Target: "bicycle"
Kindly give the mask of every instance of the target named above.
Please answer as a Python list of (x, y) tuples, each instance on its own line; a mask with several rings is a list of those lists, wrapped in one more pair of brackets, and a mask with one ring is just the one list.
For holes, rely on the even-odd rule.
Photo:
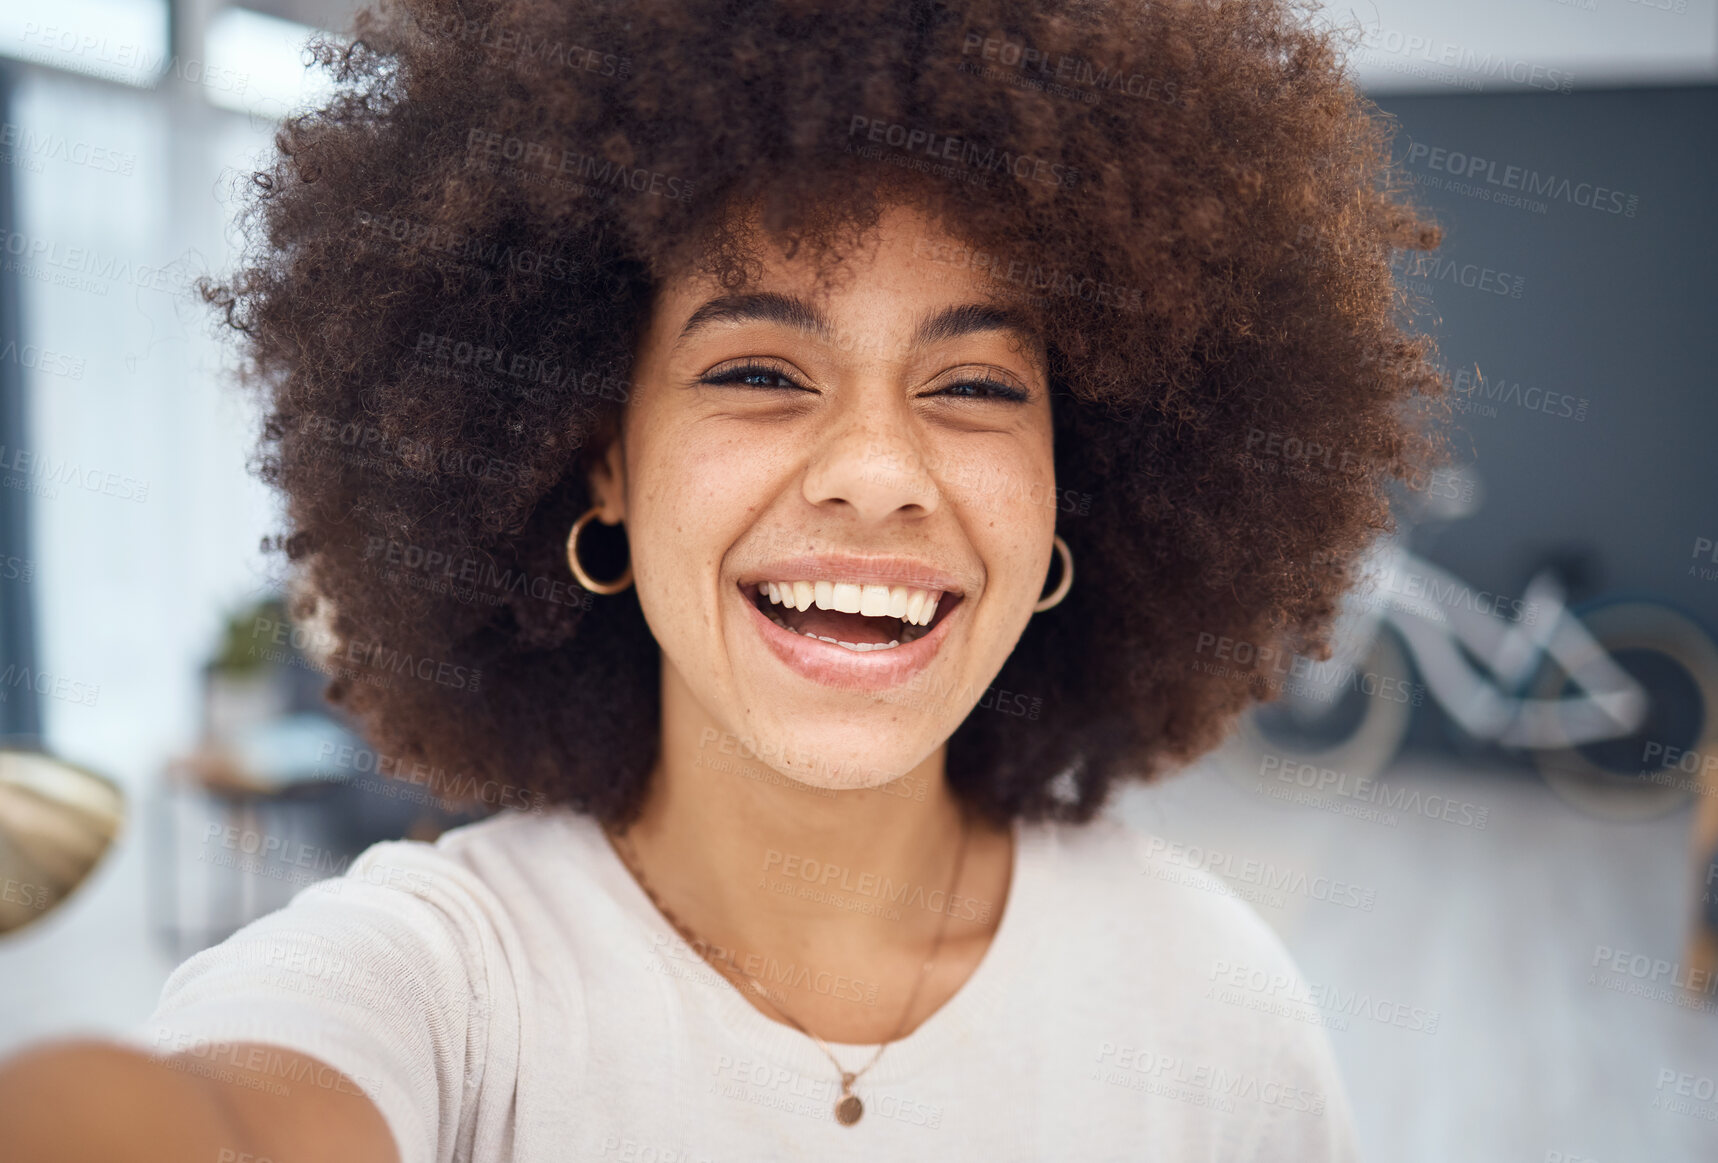
[[(1332, 631), (1330, 660), (1295, 659), (1277, 697), (1251, 709), (1217, 755), (1218, 763), (1239, 778), (1254, 779), (1266, 766), (1311, 765), (1358, 781), (1376, 776), (1395, 758), (1427, 693), (1448, 713), (1462, 747), (1493, 746), (1531, 759), (1552, 790), (1581, 810), (1612, 819), (1646, 819), (1679, 809), (1700, 789), (1718, 795), (1718, 648), (1695, 618), (1651, 596), (1614, 595), (1571, 607), (1557, 566), (1537, 569), (1518, 600), (1492, 597), (1406, 548), (1407, 529), (1398, 530), (1379, 539), (1361, 562)], [(1421, 498), (1422, 520), (1465, 518), (1481, 504), (1477, 477), (1469, 468), (1469, 488)]]

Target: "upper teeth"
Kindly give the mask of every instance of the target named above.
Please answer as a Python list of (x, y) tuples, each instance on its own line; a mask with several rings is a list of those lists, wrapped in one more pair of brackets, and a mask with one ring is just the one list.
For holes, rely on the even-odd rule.
[(819, 580), (783, 582), (771, 581), (758, 583), (758, 590), (774, 604), (785, 605), (793, 609), (804, 610), (812, 607), (871, 616), (900, 618), (911, 624), (928, 625), (935, 613), (942, 591), (895, 585), (832, 582)]

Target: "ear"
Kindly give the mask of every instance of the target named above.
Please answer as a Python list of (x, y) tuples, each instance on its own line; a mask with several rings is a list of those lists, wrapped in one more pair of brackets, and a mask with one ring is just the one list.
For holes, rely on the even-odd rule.
[(592, 501), (599, 509), (598, 520), (607, 525), (617, 524), (625, 519), (626, 474), (623, 441), (618, 435), (610, 443), (602, 459), (589, 469), (588, 479)]

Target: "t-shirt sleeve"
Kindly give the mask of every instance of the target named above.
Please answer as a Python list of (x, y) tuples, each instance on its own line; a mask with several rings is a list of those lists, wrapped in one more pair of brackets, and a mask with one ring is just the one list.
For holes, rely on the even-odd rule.
[[(1151, 873), (1132, 882), (1146, 887), (1151, 924), (1141, 931), (1173, 934), (1172, 947), (1153, 953), (1180, 986), (1202, 993), (1166, 1017), (1195, 1055), (1220, 1055), (1225, 1068), (1234, 1072), (1228, 1081), (1250, 1100), (1236, 1108), (1248, 1113), (1227, 1119), (1219, 1156), (1240, 1163), (1355, 1163), (1360, 1158), (1352, 1111), (1326, 1028), (1305, 979), (1283, 939), (1252, 906), (1212, 872), (1169, 856), (1169, 841), (1130, 837), (1131, 868)], [(1232, 969), (1247, 983), (1268, 982), (1267, 990), (1227, 988)]]
[(1327, 1034), (1318, 1025), (1297, 1023), (1299, 1027), (1280, 1045), (1265, 1072), (1261, 1095), (1265, 1101), (1250, 1148), (1243, 1156), (1247, 1163), (1357, 1163), (1360, 1158), (1353, 1115)]
[(266, 1087), (345, 1086), (328, 1071), (293, 1066), (284, 1055), (239, 1051), (246, 1043), (308, 1055), (344, 1075), (374, 1101), (393, 1135), (402, 1163), (446, 1163), (499, 1131), (479, 1126), (475, 1110), (480, 1087), (505, 1083), (518, 1061), (517, 1004), (490, 892), (468, 869), (435, 847), (417, 842), (388, 842), (370, 847), (342, 876), (308, 886), (285, 907), (248, 925), (220, 944), (192, 956), (171, 975), (148, 1025), (127, 1039), (157, 1055), (187, 1055), (186, 1067), (216, 1079), (235, 1067), (263, 1071)]

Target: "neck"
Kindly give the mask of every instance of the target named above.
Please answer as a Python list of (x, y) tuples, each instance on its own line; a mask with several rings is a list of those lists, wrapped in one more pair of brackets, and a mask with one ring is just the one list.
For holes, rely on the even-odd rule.
[[(944, 778), (946, 743), (906, 774), (876, 789), (830, 790), (809, 786), (773, 770), (703, 711), (666, 658), (663, 666), (662, 741), (643, 812), (626, 836), (652, 887), (702, 940), (731, 954), (731, 963), (745, 970), (748, 958), (819, 955), (837, 965), (873, 964), (900, 950), (920, 959), (945, 923), (949, 941), (993, 931), (1006, 887), (1011, 846), (1006, 831), (968, 823)], [(959, 885), (951, 884), (964, 832), (968, 850)]]

